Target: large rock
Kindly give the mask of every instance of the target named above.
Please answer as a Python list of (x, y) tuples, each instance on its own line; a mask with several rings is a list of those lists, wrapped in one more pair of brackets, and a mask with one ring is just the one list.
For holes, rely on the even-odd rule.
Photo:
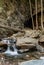
[(19, 37), (21, 38), (17, 38), (17, 43), (15, 44), (23, 49), (27, 49), (25, 48), (29, 49), (32, 48), (36, 46), (35, 44), (39, 42), (35, 39), (28, 37), (24, 38), (26, 37)]

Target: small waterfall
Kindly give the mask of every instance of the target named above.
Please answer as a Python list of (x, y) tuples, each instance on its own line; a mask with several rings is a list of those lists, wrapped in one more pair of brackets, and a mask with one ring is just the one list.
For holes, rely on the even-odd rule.
[(10, 44), (8, 40), (8, 47), (6, 51), (5, 50), (5, 54), (11, 54), (12, 52), (10, 49)]
[(11, 56), (18, 55), (17, 48), (16, 50), (16, 45), (14, 43), (13, 46), (14, 51), (13, 52), (10, 48), (11, 44), (9, 41), (10, 40), (6, 40), (9, 42), (7, 42), (8, 46), (7, 50), (3, 53)]
[(12, 55), (18, 55), (18, 52), (15, 45), (13, 45), (14, 51), (13, 50)]

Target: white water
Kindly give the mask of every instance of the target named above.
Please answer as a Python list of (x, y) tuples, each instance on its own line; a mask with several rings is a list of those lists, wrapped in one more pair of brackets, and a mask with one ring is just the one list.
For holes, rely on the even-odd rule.
[(10, 42), (8, 40), (8, 47), (6, 51), (3, 53), (6, 54), (14, 56), (12, 55), (18, 55), (17, 49), (16, 49), (15, 45), (13, 45), (14, 51), (11, 51), (10, 48)]
[(44, 59), (44, 55), (43, 57), (40, 57), (40, 59)]

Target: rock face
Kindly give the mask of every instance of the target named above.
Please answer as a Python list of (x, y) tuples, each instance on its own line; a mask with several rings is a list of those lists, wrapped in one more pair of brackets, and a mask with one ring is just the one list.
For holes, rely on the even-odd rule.
[(16, 27), (23, 28), (24, 26), (24, 21), (28, 19), (29, 19), (30, 15), (30, 12), (29, 14), (30, 11), (30, 7), (29, 9), (30, 5), (29, 7), (29, 1), (25, 0), (27, 1), (23, 0), (19, 0), (21, 1), (15, 0), (11, 1), (13, 0), (3, 0), (5, 1), (2, 0), (2, 4), (3, 3), (1, 7), (0, 8), (0, 20), (2, 24), (12, 27)]
[[(18, 1), (18, 0), (2, 0), (2, 1), (0, 1), (1, 2), (1, 6), (0, 6), (0, 25), (2, 25), (1, 28), (4, 25), (4, 28), (3, 29), (5, 29), (5, 31), (6, 33), (5, 34), (3, 33), (5, 35), (9, 33), (7, 31), (9, 31), (9, 30), (5, 29), (6, 27), (10, 27), (11, 28), (12, 27), (12, 28), (20, 28), (20, 29), (23, 29), (24, 28), (24, 23), (25, 21), (29, 20), (30, 17), (30, 4), (29, 4), (29, 0), (26, 0), (26, 1), (25, 0), (20, 0)], [(34, 12), (35, 10), (34, 0), (30, 2), (32, 3), (32, 13), (36, 13)], [(14, 33), (12, 30), (10, 30), (12, 32)], [(39, 5), (38, 7), (40, 7)], [(2, 34), (2, 31), (1, 34)], [(35, 35), (33, 34), (33, 35)], [(38, 2), (39, 3), (39, 2)], [(35, 14), (34, 14), (35, 15)], [(30, 25), (30, 24), (29, 24)], [(2, 28), (1, 29), (2, 29)], [(6, 30), (7, 30), (7, 31)]]
[[(13, 2), (12, 0), (12, 2), (9, 0), (8, 1), (6, 0), (4, 1), (2, 2), (4, 2), (2, 7), (0, 7), (0, 15), (1, 13), (0, 17), (0, 21), (3, 26), (4, 23), (4, 25), (12, 27), (17, 27), (21, 28), (24, 27), (23, 22), (24, 24), (25, 16), (24, 15), (26, 14), (22, 15), (24, 14), (20, 12), (22, 11), (21, 7), (23, 8), (24, 4), (25, 2), (25, 6), (26, 4), (25, 0), (24, 3), (21, 1), (21, 5), (20, 3), (21, 6), (19, 6), (20, 1), (16, 1), (16, 0)], [(23, 12), (25, 10), (24, 8)], [(10, 6), (9, 7), (9, 5), (10, 5)], [(19, 8), (18, 9), (18, 7), (19, 7)], [(22, 5), (23, 5), (23, 6), (22, 6)]]

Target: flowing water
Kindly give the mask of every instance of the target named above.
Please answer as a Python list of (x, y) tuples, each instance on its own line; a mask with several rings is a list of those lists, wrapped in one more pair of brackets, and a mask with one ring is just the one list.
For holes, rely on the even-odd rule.
[[(9, 41), (10, 40), (5, 40), (3, 41), (6, 45), (7, 42), (8, 47), (6, 51), (5, 50), (4, 54), (1, 54), (0, 57), (0, 65), (19, 65), (20, 62), (21, 64), (21, 62), (29, 60), (31, 57), (29, 54), (28, 58), (28, 60), (26, 55), (29, 53), (23, 54), (19, 54), (15, 44), (12, 44), (12, 46), (14, 50), (13, 52), (10, 48), (11, 44)], [(32, 58), (33, 58), (33, 57), (32, 56)]]
[[(17, 56), (19, 55), (17, 51), (18, 51), (16, 48), (15, 44), (12, 45), (14, 46), (12, 46), (14, 50), (13, 52), (10, 48), (11, 44), (9, 41), (10, 40), (3, 40), (4, 43), (8, 45), (8, 46), (7, 50), (3, 53), (5, 55), (1, 57), (0, 61), (0, 65), (18, 65), (18, 63), (17, 59), (18, 61)], [(16, 56), (16, 58), (12, 58), (15, 57)]]

